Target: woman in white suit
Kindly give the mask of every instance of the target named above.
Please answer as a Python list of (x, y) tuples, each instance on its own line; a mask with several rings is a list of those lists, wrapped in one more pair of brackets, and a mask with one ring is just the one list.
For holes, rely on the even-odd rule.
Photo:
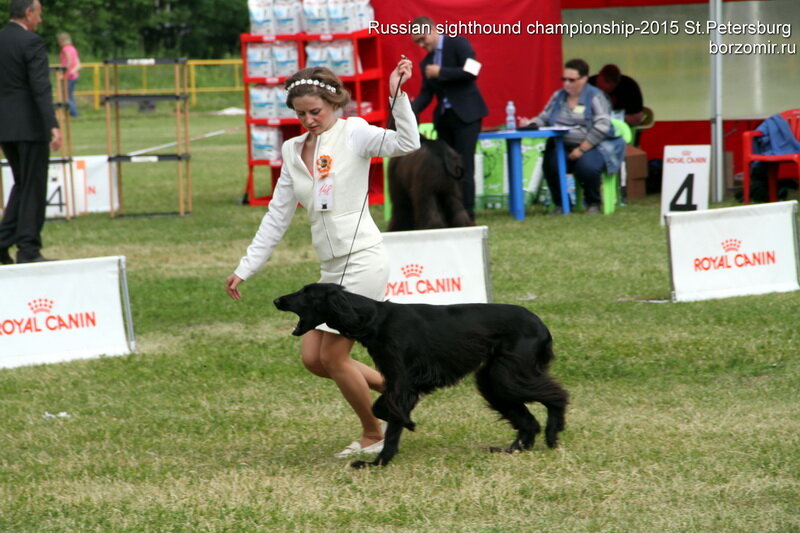
[[(382, 301), (388, 277), (388, 262), (380, 232), (371, 217), (365, 199), (367, 195), (370, 161), (373, 156), (393, 157), (410, 153), (420, 148), (417, 124), (407, 95), (399, 87), (412, 76), (412, 62), (404, 57), (389, 76), (389, 84), (396, 131), (386, 130), (369, 124), (361, 117), (339, 118), (340, 112), (349, 101), (349, 94), (335, 74), (323, 66), (302, 69), (286, 81), (287, 105), (294, 110), (306, 132), (285, 142), (282, 147), (283, 165), (269, 207), (252, 242), (234, 272), (227, 279), (227, 292), (235, 300), (240, 299), (239, 284), (254, 274), (265, 264), (290, 223), (298, 202), (306, 208), (311, 223), (312, 243), (321, 262), (321, 282), (340, 283), (349, 291)], [(357, 453), (378, 453), (383, 448), (383, 429), (372, 413), (370, 389), (383, 391), (383, 378), (376, 370), (349, 357), (354, 342), (324, 324), (302, 336), (301, 359), (306, 368), (316, 375), (334, 380), (341, 392), (360, 420), (362, 428), (362, 436), (335, 456), (344, 457)]]

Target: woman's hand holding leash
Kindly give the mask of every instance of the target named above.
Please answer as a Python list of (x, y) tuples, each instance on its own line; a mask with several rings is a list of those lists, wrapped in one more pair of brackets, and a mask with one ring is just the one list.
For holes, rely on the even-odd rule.
[(399, 94), (399, 89), (401, 85), (411, 78), (412, 74), (412, 61), (403, 55), (401, 55), (401, 59), (394, 70), (390, 73), (389, 86), (390, 94), (394, 95)]

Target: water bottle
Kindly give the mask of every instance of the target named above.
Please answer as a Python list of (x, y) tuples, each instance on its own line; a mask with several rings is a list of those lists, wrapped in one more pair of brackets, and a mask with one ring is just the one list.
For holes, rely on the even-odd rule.
[(506, 129), (511, 130), (516, 130), (516, 112), (515, 105), (513, 101), (508, 101), (505, 109), (506, 113)]

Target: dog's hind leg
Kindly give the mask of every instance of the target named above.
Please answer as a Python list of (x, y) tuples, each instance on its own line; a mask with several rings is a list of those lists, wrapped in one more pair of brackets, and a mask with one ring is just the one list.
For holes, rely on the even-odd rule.
[(509, 377), (505, 369), (493, 363), (489, 363), (476, 373), (476, 378), (478, 389), (491, 408), (498, 412), (502, 418), (508, 420), (517, 433), (516, 439), (504, 450), (492, 447), (491, 451), (505, 451), (509, 453), (530, 449), (533, 445), (536, 436), (541, 430), (540, 424), (527, 408), (523, 399), (516, 393), (514, 384), (510, 382)]
[(551, 379), (546, 377), (548, 393), (545, 398), (537, 400), (546, 407), (548, 414), (545, 430), (545, 438), (547, 446), (551, 448), (556, 448), (558, 439), (558, 433), (564, 430), (565, 426), (565, 413), (568, 402), (568, 393), (556, 382)]

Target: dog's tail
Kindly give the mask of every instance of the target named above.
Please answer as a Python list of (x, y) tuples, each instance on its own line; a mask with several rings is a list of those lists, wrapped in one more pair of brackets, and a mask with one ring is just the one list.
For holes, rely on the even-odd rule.
[(552, 336), (551, 337), (548, 332), (548, 340), (540, 345), (536, 354), (535, 361), (535, 367), (536, 371), (542, 374), (548, 371), (550, 363), (555, 357), (553, 347)]

